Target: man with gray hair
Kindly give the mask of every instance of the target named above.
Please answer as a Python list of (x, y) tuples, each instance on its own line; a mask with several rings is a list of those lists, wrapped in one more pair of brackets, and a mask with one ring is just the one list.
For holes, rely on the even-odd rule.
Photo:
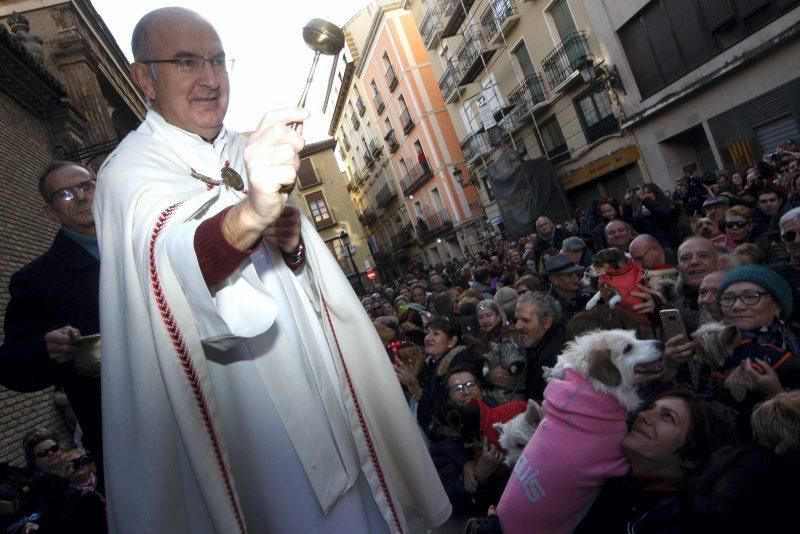
[(546, 384), (543, 374), (542, 366), (550, 367), (554, 366), (566, 340), (564, 330), (560, 320), (560, 308), (555, 299), (545, 293), (534, 291), (521, 295), (517, 302), (515, 311), (516, 319), (515, 327), (519, 330), (519, 342), (526, 351), (527, 358), (526, 371), (526, 398), (541, 402)]
[(790, 258), (788, 262), (769, 266), (785, 278), (792, 289), (793, 298), (795, 303), (790, 318), (791, 323), (796, 327), (800, 327), (800, 207), (796, 207), (788, 211), (780, 218), (779, 223), (781, 238), (789, 254)]
[(409, 522), (415, 516), (437, 525), (447, 520), (451, 507), (397, 381), (397, 373), (387, 358), (364, 358), (386, 350), (343, 273), (315, 229), (290, 200), (304, 144), (300, 125), (309, 117), (305, 110), (290, 108), (267, 113), (249, 139), (224, 126), (230, 88), (225, 51), (213, 25), (192, 10), (171, 7), (147, 13), (134, 29), (132, 79), (151, 103), (143, 124), (121, 142), (100, 170), (94, 210), (102, 261), (100, 280), (100, 324), (103, 337), (103, 404), (109, 528), (113, 532), (412, 532), (423, 527)]
[(564, 231), (556, 227), (550, 218), (546, 216), (541, 216), (536, 221), (536, 225), (537, 231), (533, 254), (535, 263), (538, 267), (541, 256), (545, 251), (552, 249), (560, 249), (564, 240), (567, 236)]
[(594, 259), (594, 254), (580, 237), (572, 236), (565, 239), (562, 244), (560, 254), (565, 255), (571, 259), (574, 264), (587, 268), (591, 265)]

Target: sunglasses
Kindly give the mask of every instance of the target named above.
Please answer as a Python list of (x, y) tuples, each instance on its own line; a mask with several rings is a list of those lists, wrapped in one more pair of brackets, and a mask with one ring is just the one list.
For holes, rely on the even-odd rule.
[(788, 231), (784, 233), (783, 233), (781, 237), (781, 239), (787, 242), (794, 242), (796, 239), (798, 232), (796, 231)]
[(750, 222), (742, 221), (731, 221), (729, 222), (725, 222), (725, 227), (729, 229), (736, 228), (741, 229), (748, 225), (749, 223)]
[(52, 454), (56, 453), (60, 451), (60, 445), (56, 444), (50, 447), (40, 450), (35, 454), (37, 458), (44, 458)]

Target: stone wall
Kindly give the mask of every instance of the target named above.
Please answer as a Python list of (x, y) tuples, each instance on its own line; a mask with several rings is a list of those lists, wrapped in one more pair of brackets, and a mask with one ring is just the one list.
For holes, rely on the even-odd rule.
[[(54, 159), (50, 149), (50, 137), (44, 122), (28, 112), (4, 93), (0, 91), (0, 131), (4, 132), (0, 146), (0, 321), (4, 316), (9, 297), (8, 285), (11, 275), (24, 265), (38, 256), (48, 248), (58, 228), (42, 215), (42, 201), (38, 193), (36, 184), (39, 173)], [(0, 462), (6, 461), (19, 466), (24, 462), (21, 447), (21, 438), (30, 428), (44, 426), (53, 431), (66, 435), (67, 431), (63, 418), (53, 402), (53, 388), (34, 393), (20, 394), (0, 387)]]

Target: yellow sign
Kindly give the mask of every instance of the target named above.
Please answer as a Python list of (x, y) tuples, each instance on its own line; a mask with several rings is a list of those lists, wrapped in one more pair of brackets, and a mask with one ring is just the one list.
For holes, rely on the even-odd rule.
[(565, 190), (572, 189), (599, 177), (637, 161), (641, 157), (636, 146), (627, 146), (571, 172), (561, 178), (561, 183)]

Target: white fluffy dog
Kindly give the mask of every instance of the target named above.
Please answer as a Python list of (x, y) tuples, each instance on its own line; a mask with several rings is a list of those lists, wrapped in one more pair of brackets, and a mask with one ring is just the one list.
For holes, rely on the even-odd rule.
[(565, 371), (570, 368), (587, 379), (597, 391), (613, 395), (627, 411), (634, 411), (642, 401), (637, 391), (639, 386), (658, 377), (664, 371), (663, 342), (637, 339), (634, 331), (612, 330), (589, 332), (568, 343), (564, 351), (559, 357), (556, 365), (548, 371), (548, 380), (565, 378)]
[(506, 452), (504, 462), (509, 467), (513, 467), (525, 447), (533, 435), (536, 428), (541, 420), (545, 416), (543, 409), (533, 400), (529, 400), (526, 411), (517, 415), (505, 423), (496, 423), (492, 426), (499, 432), (499, 442), (501, 446)]
[(504, 533), (530, 532), (530, 525), (536, 525), (535, 531), (553, 533), (572, 532), (607, 479), (625, 475), (630, 466), (621, 449), (621, 442), (627, 431), (627, 413), (642, 403), (637, 387), (659, 375), (665, 369), (661, 342), (638, 340), (633, 331), (610, 330), (586, 333), (568, 344), (551, 371), (542, 406), (545, 414), (518, 460), (498, 506), (497, 511)]

